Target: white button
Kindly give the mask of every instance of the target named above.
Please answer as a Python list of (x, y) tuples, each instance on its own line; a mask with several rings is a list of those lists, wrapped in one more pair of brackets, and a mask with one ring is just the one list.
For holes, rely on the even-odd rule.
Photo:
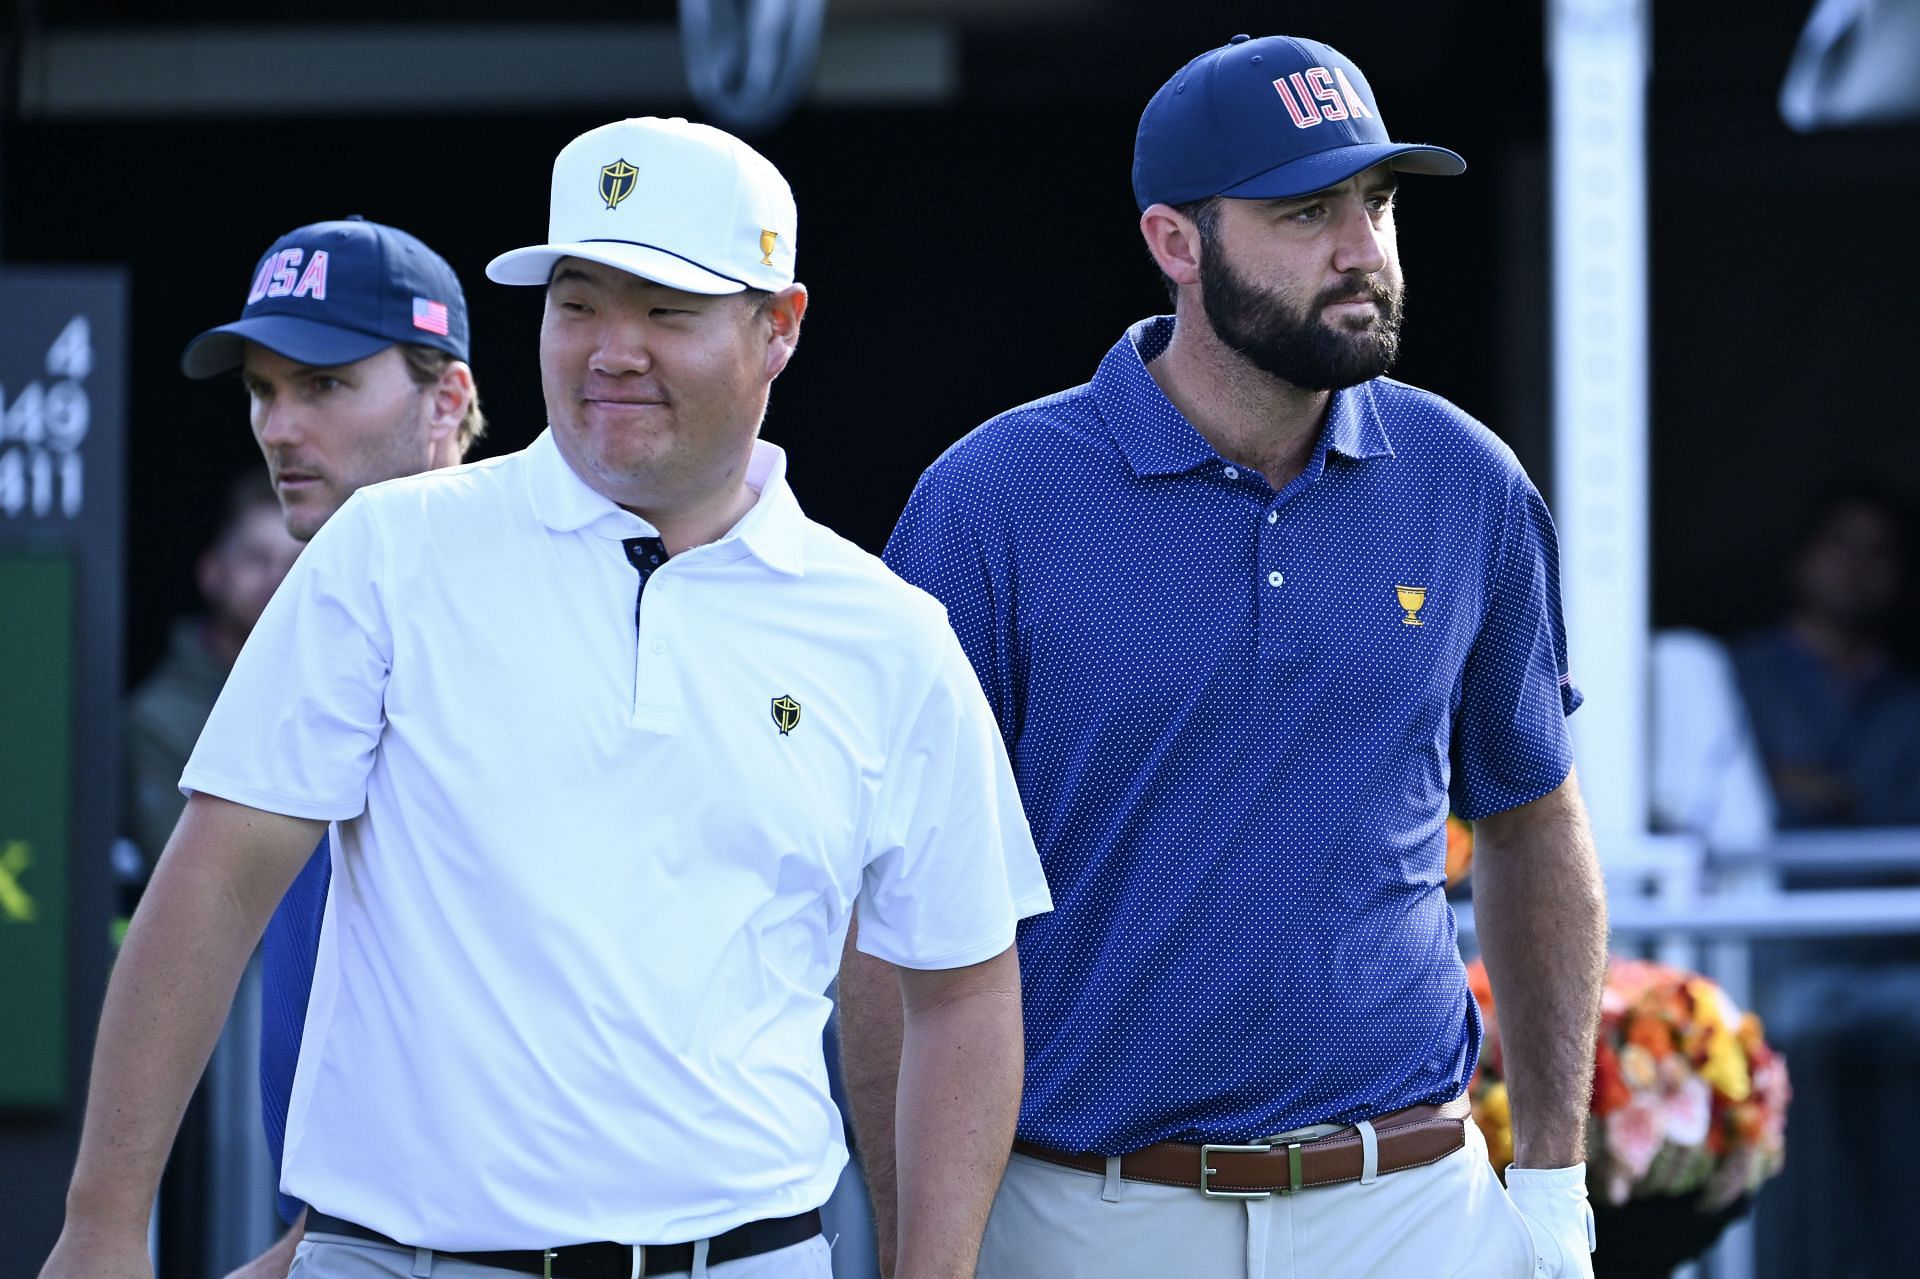
[(1283, 574), (1278, 571), (1269, 572), (1268, 579), (1270, 586), (1277, 587), (1283, 586), (1284, 578)]
[(1277, 523), (1277, 511), (1270, 511), (1267, 517), (1267, 522), (1270, 524)]
[(665, 650), (665, 646), (663, 641), (657, 640), (653, 642), (652, 649), (656, 655), (663, 654)]
[(1231, 480), (1239, 478), (1239, 472), (1237, 468), (1231, 465), (1227, 465), (1224, 470), (1225, 477)]

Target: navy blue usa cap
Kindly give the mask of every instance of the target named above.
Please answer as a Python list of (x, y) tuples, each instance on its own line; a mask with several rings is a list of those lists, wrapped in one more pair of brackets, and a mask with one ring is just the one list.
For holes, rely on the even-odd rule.
[(1227, 45), (1194, 58), (1156, 93), (1143, 112), (1136, 137), (1132, 181), (1139, 209), (1158, 203), (1177, 204), (1213, 197), (1266, 198), (1302, 195), (1330, 187), (1386, 160), (1401, 172), (1456, 176), (1466, 169), (1462, 157), (1442, 147), (1390, 141), (1369, 83), (1353, 62), (1326, 44), (1304, 38), (1235, 36)]
[(463, 292), (451, 265), (417, 238), (401, 230), (357, 217), (302, 226), (277, 240), (256, 266), (241, 319), (200, 334), (185, 347), (180, 364), (188, 378), (207, 378), (239, 367), (248, 340), (301, 364), (323, 367), (353, 363), (400, 342), (439, 348), (463, 361), (468, 358), (469, 321)]

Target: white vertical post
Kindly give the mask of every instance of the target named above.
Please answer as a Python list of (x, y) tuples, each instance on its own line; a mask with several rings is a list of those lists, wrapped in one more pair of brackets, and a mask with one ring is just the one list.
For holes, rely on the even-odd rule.
[(1641, 0), (1548, 0), (1548, 59), (1552, 93), (1554, 514), (1561, 538), (1564, 602), (1573, 675), (1588, 701), (1570, 721), (1581, 782), (1604, 861), (1622, 867), (1640, 861), (1647, 820), (1647, 652), (1648, 646), (1646, 210), (1644, 100), (1648, 69), (1646, 4)]

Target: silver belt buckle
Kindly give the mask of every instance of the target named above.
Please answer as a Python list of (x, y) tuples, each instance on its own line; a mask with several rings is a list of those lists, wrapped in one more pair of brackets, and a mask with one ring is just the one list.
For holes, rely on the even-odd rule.
[[(1230, 1191), (1213, 1189), (1209, 1183), (1219, 1171), (1210, 1165), (1213, 1152), (1265, 1154), (1272, 1153), (1277, 1143), (1235, 1144), (1218, 1144), (1208, 1143), (1201, 1146), (1199, 1189), (1205, 1197), (1245, 1200), (1262, 1200), (1272, 1197), (1273, 1191)], [(1277, 1192), (1285, 1194), (1302, 1189), (1301, 1142), (1286, 1142), (1289, 1177), (1289, 1185)]]

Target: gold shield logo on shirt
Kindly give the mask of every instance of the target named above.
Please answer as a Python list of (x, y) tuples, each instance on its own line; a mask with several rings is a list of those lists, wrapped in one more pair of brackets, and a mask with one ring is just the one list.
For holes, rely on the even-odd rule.
[(1427, 588), (1414, 586), (1396, 585), (1395, 590), (1399, 605), (1404, 611), (1402, 624), (1412, 626), (1420, 626), (1424, 625), (1418, 615), (1426, 600)]
[(782, 736), (788, 735), (797, 725), (801, 716), (801, 705), (789, 695), (783, 694), (771, 700), (771, 713), (773, 720)]
[(633, 192), (637, 178), (637, 169), (622, 158), (600, 168), (598, 191), (608, 210), (612, 210)]
[(778, 232), (762, 229), (759, 240), (762, 253), (761, 265), (773, 266), (771, 255), (776, 245), (778, 238)]

